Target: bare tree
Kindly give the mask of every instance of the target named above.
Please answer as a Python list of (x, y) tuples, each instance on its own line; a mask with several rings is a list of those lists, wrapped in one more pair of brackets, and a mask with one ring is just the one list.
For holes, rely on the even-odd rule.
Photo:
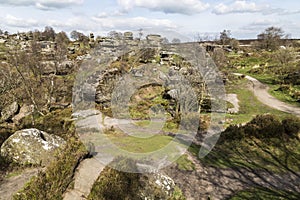
[(173, 38), (172, 41), (172, 43), (181, 43), (181, 40), (178, 38)]

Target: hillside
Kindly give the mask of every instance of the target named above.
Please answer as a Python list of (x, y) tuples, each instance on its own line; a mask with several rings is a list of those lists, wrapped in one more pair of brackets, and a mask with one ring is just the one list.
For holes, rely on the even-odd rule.
[(72, 42), (64, 32), (49, 34), (49, 29), (43, 32), (33, 32), (0, 35), (0, 144), (1, 148), (0, 165), (0, 199), (66, 199), (178, 199), (300, 199), (300, 162), (300, 77), (299, 41), (285, 40), (274, 49), (265, 48), (262, 40), (222, 42), (167, 43), (159, 34), (148, 35), (145, 39), (135, 38), (130, 31), (116, 37), (88, 36), (82, 35)]

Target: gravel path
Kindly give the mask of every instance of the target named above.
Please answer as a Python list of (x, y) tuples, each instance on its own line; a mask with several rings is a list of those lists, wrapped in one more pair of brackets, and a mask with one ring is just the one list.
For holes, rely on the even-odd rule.
[[(256, 97), (257, 97), (259, 101), (268, 106), (278, 110), (292, 114), (297, 116), (300, 117), (300, 107), (294, 106), (283, 102), (270, 95), (268, 92), (269, 88), (265, 85), (254, 78), (249, 76), (245, 76), (245, 78), (249, 80), (252, 84), (251, 89)], [(234, 73), (236, 75), (241, 76), (244, 74)]]

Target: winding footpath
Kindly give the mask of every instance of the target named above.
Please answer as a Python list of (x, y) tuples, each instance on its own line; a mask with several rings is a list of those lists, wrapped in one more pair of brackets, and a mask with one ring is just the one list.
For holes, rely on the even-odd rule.
[[(245, 78), (249, 80), (252, 84), (252, 85), (251, 89), (259, 101), (268, 106), (281, 111), (292, 114), (298, 117), (300, 117), (300, 107), (294, 106), (283, 102), (279, 100), (272, 96), (268, 93), (269, 87), (264, 84), (260, 82), (256, 79), (250, 76), (245, 76)], [(234, 75), (241, 76), (244, 74), (234, 73)]]

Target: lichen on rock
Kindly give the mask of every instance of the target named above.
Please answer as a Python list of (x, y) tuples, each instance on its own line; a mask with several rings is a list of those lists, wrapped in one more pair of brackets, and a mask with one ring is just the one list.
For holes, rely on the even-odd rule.
[(55, 150), (64, 145), (65, 141), (61, 138), (55, 135), (51, 135), (45, 132), (41, 131), (37, 129), (25, 129), (16, 132), (5, 141), (1, 147), (1, 155), (19, 164), (24, 165), (29, 164), (47, 166), (54, 158), (54, 154)]

